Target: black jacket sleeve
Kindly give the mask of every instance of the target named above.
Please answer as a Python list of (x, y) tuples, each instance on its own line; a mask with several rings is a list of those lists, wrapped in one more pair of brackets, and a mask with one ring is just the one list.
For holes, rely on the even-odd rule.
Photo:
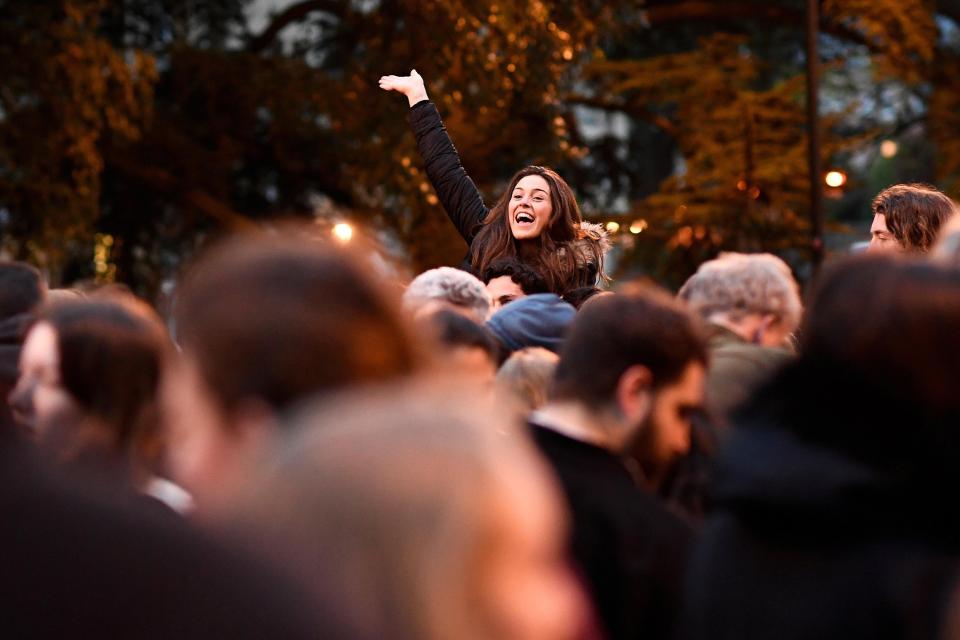
[(479, 191), (462, 166), (457, 152), (443, 124), (438, 110), (432, 102), (422, 101), (412, 107), (408, 116), (427, 175), (445, 211), (469, 246), (472, 242), (488, 210)]

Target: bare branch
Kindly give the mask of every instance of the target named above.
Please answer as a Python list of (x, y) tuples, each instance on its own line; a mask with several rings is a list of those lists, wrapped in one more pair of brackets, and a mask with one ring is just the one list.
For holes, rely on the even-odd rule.
[(109, 159), (111, 168), (116, 170), (133, 179), (141, 182), (175, 200), (185, 207), (191, 208), (210, 217), (231, 230), (239, 230), (252, 228), (256, 226), (251, 220), (235, 212), (231, 208), (201, 189), (183, 184), (180, 180), (168, 171), (158, 167), (145, 165), (127, 155), (111, 153)]
[(273, 18), (269, 25), (259, 34), (251, 38), (247, 45), (246, 50), (251, 53), (260, 53), (272, 44), (280, 32), (288, 26), (305, 18), (313, 12), (321, 11), (341, 14), (349, 3), (345, 0), (304, 0), (288, 7)]
[(627, 102), (622, 102), (570, 93), (564, 100), (568, 103), (581, 105), (611, 111), (619, 111), (633, 116), (652, 124), (674, 138), (679, 134), (676, 125), (666, 117), (635, 103)]

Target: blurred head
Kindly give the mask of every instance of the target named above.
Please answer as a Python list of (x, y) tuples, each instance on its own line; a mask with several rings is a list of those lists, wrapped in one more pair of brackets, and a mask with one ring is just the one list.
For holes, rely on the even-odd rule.
[(473, 380), (478, 392), (490, 387), (496, 373), (499, 360), (499, 351), (495, 341), (484, 328), (463, 315), (447, 310), (441, 310), (426, 319), (426, 327), (436, 338), (438, 359), (445, 370), (454, 375), (463, 376)]
[[(816, 368), (816, 376), (830, 391), (856, 398), (843, 422), (845, 429), (829, 428), (836, 422), (809, 419), (798, 425), (807, 440), (823, 443), (911, 480), (953, 472), (960, 440), (956, 426), (960, 415), (960, 363), (956, 356), (960, 347), (960, 272), (919, 261), (894, 260), (884, 256), (861, 256), (827, 269), (813, 292), (801, 335), (801, 364)], [(830, 403), (843, 412), (847, 405), (841, 396)]]
[(177, 479), (195, 494), (201, 511), (229, 493), (236, 480), (246, 474), (274, 430), (276, 415), (313, 394), (392, 379), (410, 373), (417, 366), (417, 355), (399, 313), (397, 301), (377, 283), (368, 264), (332, 245), (293, 234), (274, 236), (242, 236), (225, 241), (206, 254), (187, 272), (175, 303), (177, 334), (183, 353), (164, 390), (167, 425), (171, 434), (171, 467)]
[[(778, 374), (782, 387), (801, 390), (795, 396), (758, 398), (759, 411), (778, 410), (781, 417), (776, 423), (796, 433), (802, 441), (861, 464), (887, 488), (880, 511), (888, 515), (900, 511), (911, 532), (921, 532), (938, 540), (953, 540), (960, 529), (960, 516), (939, 506), (953, 498), (960, 474), (955, 455), (960, 448), (960, 362), (955, 355), (960, 347), (960, 270), (916, 257), (865, 255), (833, 265), (824, 272), (812, 293), (801, 333), (800, 360)], [(876, 501), (869, 512), (877, 512)]]
[(782, 346), (800, 323), (802, 311), (798, 285), (786, 263), (771, 254), (749, 254), (727, 253), (714, 260), (704, 262), (679, 291), (679, 297), (685, 301), (690, 309), (706, 321), (723, 326), (737, 333), (747, 341), (770, 347)]
[(498, 370), (496, 376), (496, 387), (503, 396), (517, 402), (523, 411), (528, 413), (540, 408), (546, 403), (549, 389), (559, 357), (555, 353), (539, 347), (529, 347), (513, 353)]
[(528, 166), (515, 174), (497, 204), (491, 209), (471, 246), (474, 267), (478, 273), (483, 273), (497, 260), (518, 256), (519, 243), (526, 243), (538, 249), (532, 263), (545, 279), (551, 291), (558, 291), (576, 267), (575, 258), (572, 252), (557, 252), (560, 244), (577, 238), (583, 218), (572, 189), (556, 172), (540, 166)]
[(15, 434), (14, 421), (7, 400), (8, 395), (16, 383), (24, 328), (29, 322), (29, 314), (44, 301), (46, 286), (38, 270), (31, 266), (22, 262), (0, 261), (0, 438)]
[(150, 307), (130, 296), (113, 295), (55, 304), (42, 311), (27, 335), (21, 357), (21, 375), (10, 399), (19, 418), (28, 423), (41, 447), (61, 462), (70, 462), (87, 454), (110, 455), (143, 470), (158, 453), (157, 397), (162, 371), (169, 354), (169, 341), (164, 327)]
[(563, 294), (563, 300), (570, 304), (578, 310), (588, 301), (599, 295), (611, 293), (595, 286), (589, 286), (587, 287), (580, 287), (569, 291)]
[(448, 309), (465, 315), (475, 322), (480, 323), (485, 321), (491, 310), (491, 298), (480, 279), (465, 271), (449, 267), (440, 267), (420, 273), (409, 285), (403, 295), (403, 309), (413, 317), (426, 316), (442, 309)]
[(471, 406), (469, 392), (437, 395), (413, 388), (394, 392), (339, 399), (333, 404), (313, 409), (299, 418), (295, 438), (284, 446), (272, 467), (256, 481), (243, 511), (242, 527), (261, 531), (263, 546), (297, 575), (326, 604), (343, 613), (363, 637), (547, 640), (576, 637), (583, 622), (583, 602), (566, 564), (566, 523), (558, 493), (544, 466), (516, 426)]
[(930, 249), (936, 239), (941, 225), (957, 211), (956, 204), (947, 196), (932, 186), (919, 184), (899, 184), (888, 188), (878, 194), (871, 205), (874, 216), (871, 231), (870, 251), (883, 251), (925, 253)]
[(667, 463), (689, 450), (691, 420), (703, 403), (703, 380), (707, 357), (703, 340), (692, 315), (666, 292), (649, 286), (636, 286), (619, 293), (598, 297), (583, 307), (576, 317), (560, 356), (551, 395), (551, 401), (574, 402), (615, 422), (620, 433), (616, 439), (628, 447), (639, 438), (642, 448), (634, 453), (651, 467)]
[(43, 302), (46, 292), (46, 285), (40, 273), (35, 267), (22, 262), (0, 261), (0, 320), (27, 313), (33, 310)]
[(495, 262), (486, 269), (483, 275), (483, 280), (492, 300), (492, 312), (496, 312), (504, 305), (524, 296), (539, 293), (548, 293), (549, 289), (543, 277), (531, 267), (515, 259), (506, 258)]
[(942, 264), (955, 266), (960, 264), (960, 215), (955, 214), (942, 225), (940, 229), (937, 241), (931, 251), (931, 256), (938, 262)]

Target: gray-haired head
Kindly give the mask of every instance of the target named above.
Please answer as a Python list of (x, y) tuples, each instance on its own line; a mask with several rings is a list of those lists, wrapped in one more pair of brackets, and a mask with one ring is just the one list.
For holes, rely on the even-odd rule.
[(757, 254), (725, 253), (715, 259), (703, 263), (695, 274), (688, 279), (679, 292), (679, 297), (687, 302), (690, 308), (706, 321), (739, 322), (749, 314), (774, 315), (788, 332), (793, 332), (799, 324), (803, 312), (798, 285), (786, 263), (778, 257), (768, 253)]
[(484, 285), (479, 279), (465, 271), (449, 267), (440, 267), (423, 272), (414, 279), (407, 288), (403, 296), (403, 309), (413, 315), (442, 308), (447, 308), (466, 313), (475, 321), (482, 324), (488, 316), (491, 306), (491, 298)]

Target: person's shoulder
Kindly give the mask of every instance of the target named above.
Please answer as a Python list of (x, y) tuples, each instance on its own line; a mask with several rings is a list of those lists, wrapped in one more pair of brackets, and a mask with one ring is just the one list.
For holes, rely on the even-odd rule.
[[(9, 516), (0, 527), (0, 544), (9, 555), (0, 582), (0, 595), (13, 613), (7, 625), (31, 624), (38, 637), (62, 634), (139, 637), (279, 637), (314, 638), (320, 626), (300, 590), (251, 556), (235, 551), (172, 515), (41, 472), (27, 461), (18, 460), (0, 477), (0, 506)], [(46, 616), (44, 611), (56, 611), (58, 615)]]
[(743, 366), (747, 366), (765, 369), (776, 368), (791, 361), (794, 356), (787, 350), (763, 346), (741, 341), (730, 341), (711, 346), (710, 350), (711, 366), (716, 368)]

